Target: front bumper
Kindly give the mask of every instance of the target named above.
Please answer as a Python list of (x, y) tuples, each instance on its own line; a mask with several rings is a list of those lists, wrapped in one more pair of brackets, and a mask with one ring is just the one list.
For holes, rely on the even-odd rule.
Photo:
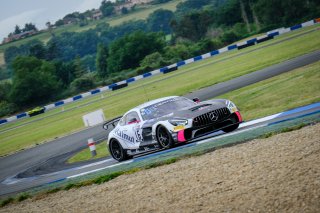
[(177, 132), (172, 132), (172, 136), (173, 140), (177, 142), (177, 143), (189, 141), (202, 136), (221, 130), (227, 127), (239, 124), (243, 121), (241, 115), (239, 111), (235, 111), (237, 112), (232, 113), (229, 117), (221, 121), (202, 126), (198, 127), (193, 127), (184, 129)]

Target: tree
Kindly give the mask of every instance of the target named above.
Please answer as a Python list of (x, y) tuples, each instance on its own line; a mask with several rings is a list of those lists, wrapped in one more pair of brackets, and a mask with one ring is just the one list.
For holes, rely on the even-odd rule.
[(97, 71), (100, 77), (104, 78), (108, 76), (107, 61), (108, 54), (108, 50), (104, 45), (100, 43), (98, 46), (97, 51), (96, 61), (96, 65)]
[(55, 22), (55, 26), (58, 26), (56, 27), (64, 25), (64, 21), (61, 19), (60, 19)]
[(52, 60), (61, 58), (61, 54), (62, 48), (59, 47), (61, 47), (59, 43), (59, 39), (55, 36), (51, 38), (47, 44), (47, 52), (46, 59), (50, 61)]
[(205, 6), (211, 4), (213, 0), (187, 0), (182, 2), (177, 5), (177, 9), (176, 12), (177, 16), (181, 16), (189, 13), (192, 12), (198, 11)]
[(45, 46), (41, 43), (37, 43), (37, 44), (31, 46), (29, 50), (29, 55), (32, 56), (33, 56), (39, 59), (46, 59), (47, 53)]
[(138, 31), (131, 34), (125, 36), (115, 41), (110, 45), (108, 63), (108, 70), (110, 73), (117, 72), (128, 69), (133, 69), (139, 66), (140, 61), (147, 55), (157, 51), (162, 52), (165, 45), (164, 35), (160, 33), (145, 33), (141, 31)]
[(82, 63), (80, 56), (79, 55), (75, 58), (74, 62), (75, 68), (74, 73), (76, 78), (79, 78), (83, 76), (86, 72), (86, 70)]
[(104, 17), (106, 17), (110, 16), (114, 14), (114, 5), (113, 3), (109, 1), (103, 0), (99, 9), (100, 9)]
[(65, 87), (69, 86), (69, 85), (75, 78), (75, 66), (73, 62), (67, 62), (57, 61), (57, 60), (53, 62), (55, 66), (55, 75), (63, 85)]
[[(99, 40), (97, 33), (93, 30), (88, 30), (83, 32), (77, 33), (69, 32), (65, 32), (58, 36), (53, 37), (48, 43), (48, 59), (50, 60), (57, 59), (65, 61), (70, 61), (74, 59), (78, 55), (82, 57), (88, 54), (95, 54), (97, 49), (97, 44)], [(50, 52), (49, 49), (53, 49)]]
[(9, 101), (9, 94), (12, 86), (10, 82), (4, 81), (5, 82), (1, 82), (0, 85), (0, 101)]
[(35, 30), (33, 31), (38, 31), (38, 30), (34, 24), (30, 23), (26, 23), (24, 28), (23, 31), (24, 32), (30, 31)]
[(167, 34), (171, 33), (171, 30), (170, 23), (174, 16), (173, 12), (169, 10), (159, 9), (150, 14), (147, 20), (147, 25), (149, 30), (155, 32), (161, 31)]
[(248, 17), (246, 10), (246, 8), (243, 0), (239, 0), (240, 4), (241, 11), (241, 15), (244, 22), (246, 25), (248, 34), (250, 31), (251, 33), (251, 29)]
[(11, 88), (11, 83), (7, 82), (4, 82), (0, 83), (0, 117), (1, 117), (14, 113), (17, 109), (16, 105), (12, 103), (10, 103), (9, 99), (9, 95)]
[(165, 62), (162, 56), (159, 52), (155, 52), (151, 54), (146, 56), (141, 62), (140, 65), (142, 67), (149, 67), (153, 69), (160, 68), (160, 67), (165, 65)]
[(121, 14), (128, 14), (129, 11), (128, 10), (126, 7), (123, 7), (121, 10)]
[(153, 0), (152, 3), (153, 4), (161, 4), (166, 3), (173, 0)]
[(4, 59), (6, 64), (9, 65), (10, 65), (13, 60), (20, 54), (20, 49), (18, 47), (14, 46), (9, 46), (11, 47), (6, 48), (4, 54)]
[(55, 72), (55, 67), (52, 63), (41, 60), (34, 57), (24, 56), (22, 57), (17, 57), (13, 62), (13, 66), (14, 74), (12, 84), (12, 89), (10, 95), (10, 99), (19, 106), (22, 107), (34, 105), (48, 101), (53, 97), (60, 88), (60, 84), (57, 80), (54, 74)]
[(228, 0), (222, 5), (214, 10), (214, 15), (213, 13), (215, 23), (218, 25), (221, 25), (232, 26), (237, 23), (241, 22), (243, 20), (241, 14), (240, 4), (239, 0)]
[(95, 87), (94, 80), (91, 76), (83, 76), (80, 78), (78, 78), (73, 81), (70, 86), (71, 90), (73, 93), (77, 93), (87, 91)]
[(1, 81), (1, 80), (10, 79), (11, 75), (11, 70), (4, 66), (2, 67), (0, 67), (0, 83)]
[(18, 25), (15, 26), (14, 34), (20, 34), (22, 31)]
[(208, 27), (212, 22), (212, 18), (210, 14), (206, 11), (201, 11), (203, 12), (193, 12), (183, 16), (181, 20), (177, 22), (176, 21), (172, 22), (172, 27), (176, 36), (189, 39), (193, 41), (197, 41), (203, 38), (205, 35), (207, 31)]

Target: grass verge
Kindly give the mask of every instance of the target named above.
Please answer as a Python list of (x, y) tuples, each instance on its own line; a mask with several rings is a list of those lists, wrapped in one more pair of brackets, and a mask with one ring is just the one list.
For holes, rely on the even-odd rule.
[[(0, 126), (0, 131), (13, 127), (25, 122), (36, 121), (18, 128), (5, 131), (0, 133), (0, 142), (2, 146), (0, 153), (1, 156), (51, 140), (59, 136), (83, 129), (82, 115), (100, 108), (104, 111), (106, 117), (111, 118), (118, 116), (122, 114), (133, 107), (145, 102), (147, 98), (152, 99), (172, 95), (182, 95), (195, 90), (232, 79), (264, 68), (281, 62), (319, 49), (320, 45), (320, 31), (316, 30), (307, 34), (302, 35), (278, 44), (261, 48), (263, 46), (271, 44), (292, 36), (288, 34), (277, 38), (260, 45), (256, 45), (240, 51), (235, 51), (185, 66), (175, 72), (164, 75), (159, 75), (152, 78), (143, 80), (118, 91), (103, 93), (103, 99), (100, 95), (67, 105), (63, 108), (67, 111), (60, 114), (54, 114), (60, 112), (61, 107), (44, 114), (12, 123), (7, 125)], [(308, 30), (317, 28), (314, 26), (293, 33), (295, 34), (302, 33)], [(97, 102), (79, 108), (79, 105), (85, 104), (93, 100)], [(250, 119), (251, 114), (245, 113), (244, 115), (245, 119)], [(308, 100), (300, 104), (310, 103), (314, 100)], [(39, 119), (50, 115), (55, 115), (41, 120)], [(239, 105), (238, 99), (232, 99)], [(232, 58), (229, 57), (242, 54)], [(242, 107), (240, 102), (240, 107), (245, 111)]]
[(96, 149), (97, 155), (94, 157), (91, 156), (91, 152), (90, 152), (89, 148), (87, 148), (83, 150), (71, 157), (68, 161), (68, 163), (72, 163), (89, 160), (92, 159), (98, 159), (100, 158), (109, 156), (110, 154), (108, 150), (106, 145), (106, 141), (104, 141), (96, 145)]
[(226, 98), (234, 101), (241, 110), (243, 116), (247, 119), (252, 119), (265, 116), (290, 109), (320, 101), (320, 93), (319, 95), (320, 87), (320, 61), (295, 70), (260, 82), (219, 96), (219, 98)]

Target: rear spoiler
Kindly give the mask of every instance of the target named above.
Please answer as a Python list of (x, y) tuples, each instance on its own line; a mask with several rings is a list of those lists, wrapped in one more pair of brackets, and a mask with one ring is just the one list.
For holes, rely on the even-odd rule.
[(119, 117), (114, 118), (108, 121), (103, 124), (103, 129), (108, 130), (110, 127), (110, 129), (114, 129), (117, 124), (122, 117), (123, 116), (119, 116)]

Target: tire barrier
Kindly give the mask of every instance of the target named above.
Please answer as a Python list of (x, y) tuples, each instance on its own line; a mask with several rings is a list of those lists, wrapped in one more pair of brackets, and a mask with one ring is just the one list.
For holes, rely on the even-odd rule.
[[(161, 74), (166, 74), (178, 70), (178, 66), (179, 67), (202, 60), (218, 55), (222, 53), (234, 50), (238, 50), (246, 48), (272, 39), (276, 36), (280, 35), (302, 28), (314, 25), (315, 24), (320, 23), (320, 17), (288, 28), (280, 28), (266, 33), (265, 35), (242, 42), (225, 47), (217, 50), (214, 50), (208, 53), (185, 60), (175, 63), (169, 66), (163, 67), (159, 69), (137, 76), (128, 79), (114, 84), (98, 88), (85, 93), (80, 94), (76, 96), (72, 97), (44, 106), (45, 110), (46, 111), (84, 98), (90, 96), (109, 90), (113, 91), (129, 86), (127, 85), (136, 81), (156, 75)], [(4, 119), (0, 119), (0, 125), (8, 123), (22, 118), (29, 117), (28, 113), (23, 113)]]
[(111, 90), (114, 91), (128, 86), (128, 83), (125, 83), (117, 85), (116, 84), (111, 87)]

